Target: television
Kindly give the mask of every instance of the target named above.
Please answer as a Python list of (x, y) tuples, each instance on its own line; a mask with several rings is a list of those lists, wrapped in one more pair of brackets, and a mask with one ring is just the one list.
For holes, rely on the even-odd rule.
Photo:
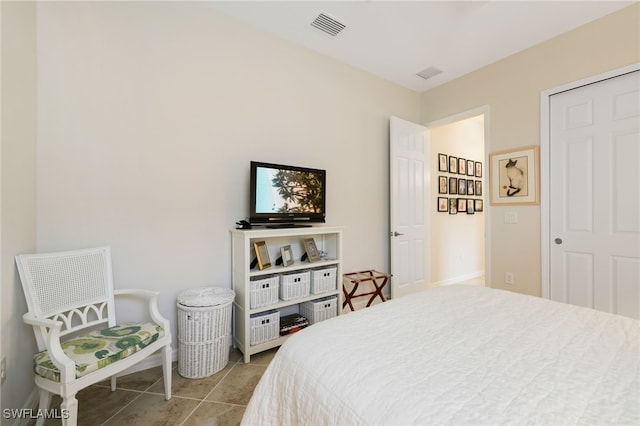
[(309, 226), (313, 223), (325, 223), (326, 183), (326, 170), (294, 166), (251, 161), (250, 166), (250, 208), (249, 221), (253, 224), (264, 224), (268, 227), (300, 227)]

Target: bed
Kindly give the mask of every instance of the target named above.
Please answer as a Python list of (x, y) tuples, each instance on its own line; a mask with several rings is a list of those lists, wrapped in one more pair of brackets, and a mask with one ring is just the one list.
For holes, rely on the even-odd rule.
[(640, 321), (593, 310), (500, 290), (474, 286), (452, 285), (429, 290), (315, 324), (295, 334), (280, 348), (255, 389), (242, 421), (243, 425), (528, 425), (640, 425)]

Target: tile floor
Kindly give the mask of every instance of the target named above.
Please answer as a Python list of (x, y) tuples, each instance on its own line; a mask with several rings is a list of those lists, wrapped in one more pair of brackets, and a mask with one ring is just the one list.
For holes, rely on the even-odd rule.
[[(116, 391), (111, 392), (108, 381), (94, 385), (78, 393), (79, 409), (78, 426), (117, 425), (144, 426), (177, 425), (191, 426), (198, 425), (235, 425), (239, 424), (255, 387), (275, 353), (277, 348), (260, 354), (252, 355), (250, 363), (245, 364), (239, 351), (232, 349), (228, 365), (221, 371), (209, 377), (201, 379), (186, 379), (178, 374), (177, 363), (174, 363), (172, 381), (172, 400), (165, 401), (161, 366), (118, 378)], [(62, 421), (48, 419), (44, 425), (60, 425)], [(54, 396), (51, 408), (59, 407), (60, 397)]]

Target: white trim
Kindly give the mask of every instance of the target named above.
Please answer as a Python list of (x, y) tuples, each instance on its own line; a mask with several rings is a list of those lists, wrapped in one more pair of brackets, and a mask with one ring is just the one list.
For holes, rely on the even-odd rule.
[(550, 155), (550, 99), (553, 95), (612, 78), (640, 70), (640, 63), (636, 63), (603, 73), (542, 91), (540, 97), (540, 192), (541, 224), (541, 294), (543, 298), (550, 299), (550, 209), (549, 193), (550, 187)]
[[(484, 161), (483, 180), (488, 171), (488, 158), (491, 151), (490, 130), (490, 105), (487, 104), (456, 114), (424, 124), (429, 130), (433, 128), (445, 125), (480, 115), (484, 116)], [(484, 237), (485, 243), (485, 263), (484, 267), (485, 271), (485, 287), (492, 287), (491, 282), (491, 218), (491, 212), (490, 203), (485, 200), (484, 205), (484, 217), (485, 233)], [(433, 285), (437, 283), (430, 283)]]

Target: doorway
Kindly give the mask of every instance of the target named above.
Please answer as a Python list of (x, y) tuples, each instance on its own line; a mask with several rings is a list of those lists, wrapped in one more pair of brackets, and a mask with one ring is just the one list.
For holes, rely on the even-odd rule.
[[(486, 198), (488, 181), (486, 154), (487, 126), (488, 108), (480, 108), (429, 124), (432, 153), (432, 157), (438, 158), (445, 155), (449, 158), (453, 157), (475, 166), (473, 171), (468, 170), (444, 171), (437, 166), (433, 168), (432, 198), (442, 200), (446, 198), (449, 206), (453, 199), (457, 204), (467, 206), (466, 210), (446, 211), (436, 208), (432, 209), (430, 242), (431, 246), (431, 287), (459, 283), (485, 285), (486, 279), (487, 252), (486, 231), (488, 212), (484, 202)], [(446, 189), (439, 187), (446, 180)], [(461, 180), (465, 181), (466, 185), (460, 185)], [(477, 162), (481, 164), (475, 171)], [(480, 176), (476, 176), (476, 171), (480, 171)], [(476, 212), (476, 206), (481, 208)]]

